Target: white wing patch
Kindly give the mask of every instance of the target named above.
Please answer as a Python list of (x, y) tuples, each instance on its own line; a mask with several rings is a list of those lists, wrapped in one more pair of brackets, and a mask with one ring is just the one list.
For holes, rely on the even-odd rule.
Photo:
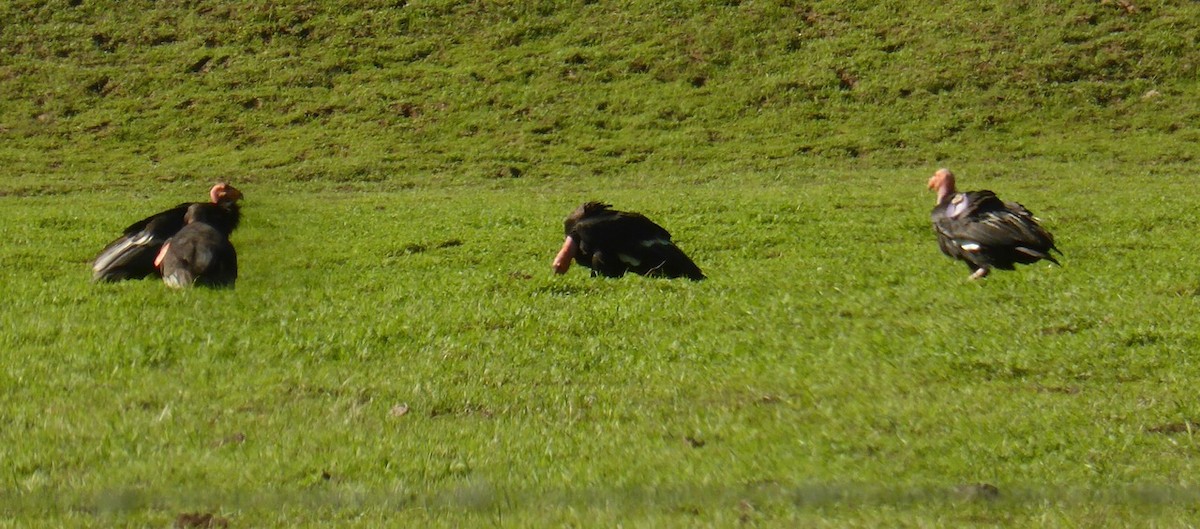
[(93, 264), (93, 272), (98, 274), (109, 267), (115, 260), (131, 247), (135, 245), (137, 241), (129, 240), (122, 240), (121, 242), (96, 258)]
[(111, 265), (117, 258), (121, 256), (132, 247), (143, 246), (153, 243), (153, 234), (142, 232), (135, 237), (122, 239), (120, 243), (110, 248), (101, 255), (97, 257), (93, 264), (93, 269), (94, 273), (99, 273)]
[(130, 244), (139, 246), (148, 244), (152, 242), (153, 238), (153, 234), (146, 232), (142, 232), (135, 238), (130, 240)]
[(639, 266), (641, 262), (640, 260), (628, 255), (619, 252), (618, 256), (619, 260), (631, 266)]
[(670, 240), (665, 239), (661, 238), (657, 238), (653, 239), (647, 239), (640, 242), (643, 247), (649, 247), (653, 246), (662, 245), (668, 246), (672, 244)]
[(115, 257), (130, 245), (127, 241), (122, 241), (122, 243), (112, 248), (105, 252), (96, 259), (93, 264), (93, 269), (94, 273), (98, 273), (109, 266)]
[(982, 247), (977, 243), (967, 243), (959, 245), (963, 250), (971, 252), (979, 251)]

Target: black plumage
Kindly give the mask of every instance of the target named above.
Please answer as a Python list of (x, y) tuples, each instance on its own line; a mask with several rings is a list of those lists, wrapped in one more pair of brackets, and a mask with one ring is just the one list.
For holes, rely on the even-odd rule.
[[(92, 261), (93, 281), (117, 281), (129, 279), (141, 279), (150, 275), (159, 276), (159, 271), (154, 262), (164, 243), (186, 225), (185, 217), (190, 206), (204, 203), (192, 203), (184, 203), (141, 220), (127, 227), (121, 236), (106, 246)], [(228, 210), (222, 223), (231, 226), (230, 231), (237, 226), (240, 216), (237, 201), (242, 198), (241, 192), (227, 183), (218, 183), (210, 189), (210, 203)]]
[(1058, 251), (1053, 237), (1027, 208), (1018, 203), (1001, 201), (991, 190), (956, 192), (953, 172), (941, 168), (929, 181), (929, 188), (938, 190), (938, 202), (931, 212), (931, 218), (941, 251), (948, 256), (965, 262), (971, 272), (971, 279), (984, 278), (993, 268), (1012, 270), (1015, 264), (1031, 264), (1043, 259), (1059, 265), (1051, 252)]
[(565, 242), (554, 262), (555, 273), (566, 273), (572, 260), (591, 269), (593, 276), (620, 277), (629, 271), (646, 276), (687, 277), (694, 280), (706, 279), (695, 263), (674, 244), (668, 231), (639, 213), (624, 212), (611, 209), (611, 205), (598, 202), (589, 202), (580, 206), (564, 220)]
[(218, 204), (193, 204), (187, 209), (184, 226), (164, 244), (155, 263), (160, 268), (164, 283), (173, 288), (183, 288), (195, 285), (215, 287), (233, 287), (237, 277), (237, 254), (228, 237), (236, 223), (236, 218), (231, 216), (231, 210)]

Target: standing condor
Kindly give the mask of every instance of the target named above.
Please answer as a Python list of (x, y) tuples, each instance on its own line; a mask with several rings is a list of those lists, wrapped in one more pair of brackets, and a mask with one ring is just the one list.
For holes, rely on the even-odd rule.
[(970, 279), (983, 278), (994, 268), (1013, 270), (1015, 263), (1031, 264), (1043, 259), (1059, 264), (1050, 251), (1058, 251), (1052, 235), (1041, 226), (1037, 218), (1021, 204), (1001, 201), (991, 190), (956, 192), (954, 174), (947, 169), (940, 169), (928, 180), (928, 189), (937, 189), (937, 204), (930, 214), (941, 251), (948, 256), (965, 262), (971, 271)]
[(616, 211), (608, 204), (597, 202), (586, 202), (564, 220), (565, 242), (553, 262), (554, 271), (559, 275), (568, 271), (572, 258), (582, 266), (590, 268), (593, 276), (620, 277), (629, 271), (646, 276), (663, 276), (671, 278), (685, 276), (693, 280), (706, 279), (700, 269), (673, 243), (669, 232), (639, 213)]
[[(139, 279), (160, 273), (154, 262), (164, 243), (184, 227), (186, 214), (190, 206), (203, 203), (185, 203), (146, 218), (125, 228), (123, 235), (106, 246), (92, 262), (93, 281), (118, 281), (128, 279)], [(242, 192), (230, 185), (221, 181), (210, 189), (210, 204), (214, 204), (225, 210), (223, 224), (230, 226), (230, 231), (237, 226), (240, 216), (237, 201), (242, 198)]]
[(229, 210), (218, 204), (197, 203), (188, 207), (185, 216), (185, 226), (164, 243), (153, 264), (161, 270), (164, 283), (173, 288), (185, 288), (196, 284), (213, 287), (233, 287), (237, 277), (237, 257), (235, 249), (228, 238), (237, 220), (229, 214)]

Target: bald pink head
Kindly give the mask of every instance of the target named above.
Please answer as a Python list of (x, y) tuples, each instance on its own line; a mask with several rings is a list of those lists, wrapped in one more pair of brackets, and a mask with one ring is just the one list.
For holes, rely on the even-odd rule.
[(231, 202), (235, 202), (243, 198), (242, 193), (235, 187), (224, 182), (219, 182), (210, 189), (210, 198), (213, 203)]
[(578, 248), (573, 237), (568, 235), (565, 239), (564, 243), (553, 262), (553, 269), (556, 274), (562, 274), (566, 273), (570, 266), (571, 262), (578, 250)]
[(956, 192), (955, 175), (948, 169), (942, 168), (937, 170), (934, 174), (928, 181), (928, 189), (937, 190), (937, 203), (941, 203), (948, 196), (952, 195)]

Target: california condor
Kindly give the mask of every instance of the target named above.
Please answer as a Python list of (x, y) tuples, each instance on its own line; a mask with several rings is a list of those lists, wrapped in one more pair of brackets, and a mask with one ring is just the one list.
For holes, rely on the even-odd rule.
[(705, 276), (693, 261), (673, 243), (669, 232), (641, 214), (614, 210), (611, 205), (599, 202), (586, 202), (564, 220), (565, 242), (553, 262), (554, 272), (563, 275), (569, 268), (572, 260), (592, 270), (592, 276), (620, 277), (629, 271), (646, 276), (687, 277), (693, 280), (703, 280)]
[(930, 214), (941, 251), (948, 256), (965, 262), (971, 271), (970, 279), (983, 278), (994, 268), (1013, 270), (1015, 263), (1031, 264), (1043, 259), (1059, 265), (1050, 252), (1058, 251), (1052, 235), (1040, 225), (1039, 221), (1026, 207), (1014, 202), (1002, 202), (991, 190), (956, 192), (954, 173), (946, 169), (940, 169), (928, 180), (928, 188), (937, 190), (937, 204)]

